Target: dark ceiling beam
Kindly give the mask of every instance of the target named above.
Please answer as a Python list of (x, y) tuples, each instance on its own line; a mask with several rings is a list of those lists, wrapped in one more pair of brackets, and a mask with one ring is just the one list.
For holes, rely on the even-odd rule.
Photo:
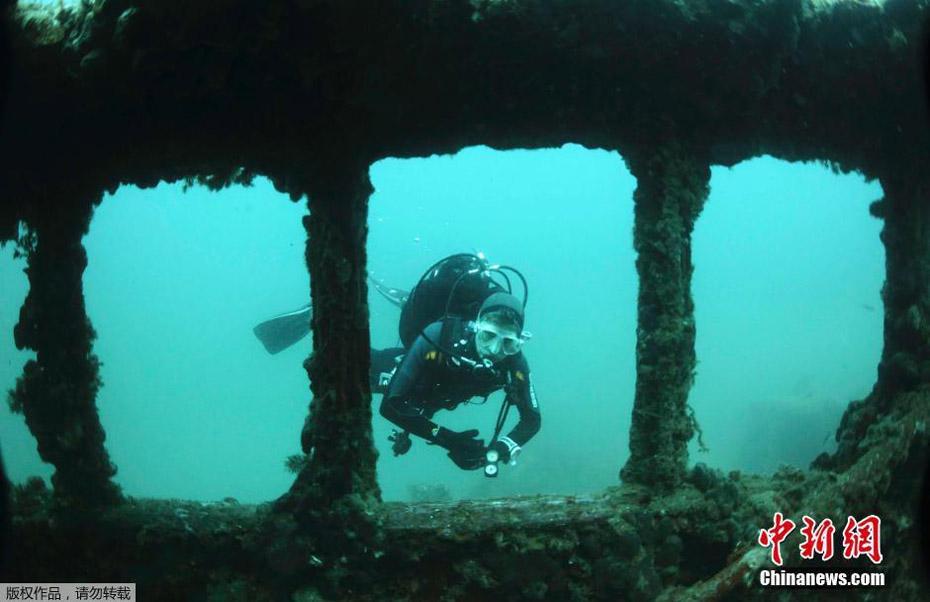
[(110, 0), (56, 14), (23, 7), (14, 15), (11, 93), (0, 139), (0, 180), (6, 203), (17, 204), (16, 192), (30, 180), (66, 177), (75, 170), (96, 175), (103, 190), (128, 182), (144, 186), (192, 175), (226, 173), (239, 166), (252, 172), (274, 174), (281, 189), (300, 197), (308, 183), (284, 176), (297, 163), (327, 163), (333, 155), (371, 162), (383, 157), (449, 153), (477, 143), (502, 148), (557, 146), (567, 142), (628, 151), (675, 138), (712, 164), (732, 164), (763, 152), (790, 160), (823, 160), (870, 175), (926, 165), (928, 148), (920, 61), (926, 0), (853, 1), (749, 0), (526, 0), (252, 1)]

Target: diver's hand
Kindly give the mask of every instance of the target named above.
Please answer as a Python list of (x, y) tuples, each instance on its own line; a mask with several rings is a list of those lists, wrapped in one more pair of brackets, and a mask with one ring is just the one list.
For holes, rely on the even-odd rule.
[(498, 461), (504, 464), (510, 462), (511, 458), (510, 450), (508, 446), (499, 440), (491, 444), (488, 449), (495, 451), (498, 453)]
[(434, 442), (449, 450), (448, 455), (456, 465), (465, 470), (475, 470), (484, 466), (485, 449), (484, 440), (478, 438), (479, 431), (475, 429), (459, 432), (451, 431), (442, 427)]
[(475, 429), (459, 432), (440, 427), (439, 432), (434, 438), (434, 442), (452, 453), (461, 455), (476, 454), (483, 454), (484, 450), (484, 440), (477, 438), (479, 431)]
[(483, 447), (476, 449), (463, 449), (449, 452), (448, 455), (457, 466), (464, 470), (476, 470), (483, 467), (486, 463), (485, 456), (485, 451)]
[(411, 439), (409, 435), (406, 431), (397, 431), (396, 428), (388, 438), (388, 440), (392, 442), (392, 450), (395, 457), (402, 455), (408, 452), (412, 445)]

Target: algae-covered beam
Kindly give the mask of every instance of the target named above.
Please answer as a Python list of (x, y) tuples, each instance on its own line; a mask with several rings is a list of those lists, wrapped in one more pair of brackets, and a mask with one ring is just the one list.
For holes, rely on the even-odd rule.
[(626, 159), (638, 183), (634, 196), (634, 245), (637, 255), (636, 265), (639, 281), (635, 395), (630, 436), (630, 458), (621, 472), (622, 480), (662, 488), (673, 487), (682, 481), (686, 467), (688, 442), (694, 433), (693, 420), (686, 407), (696, 362), (695, 351), (695, 328), (691, 290), (691, 236), (694, 224), (708, 195), (709, 167), (693, 157), (680, 145), (671, 142), (653, 151), (633, 152)]
[(105, 434), (99, 419), (95, 399), (100, 386), (99, 363), (91, 348), (95, 334), (85, 310), (82, 281), (88, 258), (81, 241), (88, 228), (92, 208), (99, 196), (70, 196), (74, 193), (54, 194), (48, 188), (35, 192), (42, 197), (32, 201), (36, 211), (29, 216), (27, 232), (20, 241), (21, 249), (26, 253), (29, 290), (13, 332), (17, 348), (35, 350), (36, 358), (27, 362), (9, 397), (11, 409), (22, 413), (30, 430), (37, 440), (39, 456), (56, 468), (52, 480), (56, 497), (63, 507), (74, 508), (113, 504), (121, 498), (119, 489), (111, 480), (116, 471), (104, 447)]
[(368, 377), (370, 354), (366, 275), (367, 202), (372, 189), (365, 166), (337, 166), (316, 177), (308, 193), (309, 215), (303, 219), (307, 234), (306, 260), (310, 275), (313, 311), (312, 327), (314, 351), (305, 363), (313, 394), (309, 418), (302, 434), (302, 448), (309, 458), (289, 494), (290, 507), (295, 510), (338, 512), (337, 503), (346, 502), (356, 507), (381, 500), (375, 472), (376, 457), (371, 428), (371, 395)]
[(917, 62), (928, 5), (924, 0), (869, 2), (846, 0), (389, 0), (375, 3), (357, 0), (214, 0), (210, 2), (103, 0), (58, 10), (24, 3), (15, 10), (12, 92), (0, 142), (0, 183), (9, 187), (67, 165), (126, 183), (154, 184), (169, 170), (178, 177), (245, 165), (258, 170), (295, 146), (329, 152), (322, 140), (354, 140), (367, 157), (424, 156), (482, 143), (498, 148), (559, 146), (566, 142), (611, 148), (640, 144), (644, 123), (667, 122), (705, 142), (714, 163), (732, 163), (764, 153), (792, 160), (823, 159), (873, 175), (893, 166), (914, 169), (930, 158), (927, 129), (921, 126), (925, 101)]
[[(103, 514), (96, 523), (49, 524), (41, 481), (17, 488), (15, 535), (20, 547), (5, 578), (11, 581), (54, 581), (64, 565), (77, 574), (100, 574), (115, 582), (136, 581), (140, 600), (313, 600), (510, 601), (535, 600), (582, 601), (653, 600), (665, 586), (687, 584), (719, 572), (743, 532), (756, 527), (771, 510), (760, 512), (753, 507), (758, 491), (776, 490), (779, 484), (745, 476), (737, 480), (707, 470), (696, 486), (688, 485), (669, 496), (646, 496), (640, 488), (615, 488), (605, 494), (411, 504), (388, 502), (375, 509), (386, 537), (371, 556), (348, 570), (328, 556), (325, 544), (294, 530), (275, 529), (290, 522), (264, 505), (135, 499)], [(73, 542), (80, 541), (82, 554), (74, 554)]]
[[(764, 553), (762, 568), (771, 568), (770, 550), (755, 543), (760, 529), (769, 525), (776, 510), (798, 522), (804, 513), (818, 519), (877, 514), (882, 518), (881, 545), (886, 559), (873, 570), (887, 573), (887, 594), (880, 599), (922, 602), (927, 598), (920, 580), (927, 572), (909, 552), (918, 534), (911, 505), (930, 431), (930, 389), (899, 395), (894, 412), (865, 446), (865, 455), (843, 474), (785, 468), (769, 478), (694, 469), (684, 485), (667, 496), (624, 485), (595, 496), (538, 496), (532, 498), (415, 504), (385, 503), (378, 510), (386, 536), (378, 554), (360, 571), (343, 577), (358, 589), (326, 596), (330, 565), (318, 546), (306, 543), (298, 532), (268, 533), (269, 520), (283, 522), (264, 505), (136, 499), (102, 514), (100, 522), (50, 523), (46, 511), (47, 495), (40, 480), (16, 488), (13, 536), (18, 546), (5, 576), (12, 582), (60, 580), (62, 566), (82, 574), (100, 574), (115, 582), (135, 580), (146, 600), (606, 600), (770, 600), (772, 589), (761, 587), (755, 574)], [(862, 558), (844, 562), (839, 552), (828, 566), (816, 556), (809, 567), (863, 570)], [(781, 547), (788, 567), (798, 567), (799, 527)], [(809, 600), (809, 591), (785, 589), (787, 600)], [(81, 541), (82, 553), (74, 554), (74, 541)]]

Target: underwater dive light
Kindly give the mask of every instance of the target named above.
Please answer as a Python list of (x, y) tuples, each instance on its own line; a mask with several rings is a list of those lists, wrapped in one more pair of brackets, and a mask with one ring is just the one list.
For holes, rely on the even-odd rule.
[(499, 452), (494, 449), (489, 449), (486, 453), (486, 465), (484, 471), (486, 477), (496, 477), (498, 474), (498, 470)]

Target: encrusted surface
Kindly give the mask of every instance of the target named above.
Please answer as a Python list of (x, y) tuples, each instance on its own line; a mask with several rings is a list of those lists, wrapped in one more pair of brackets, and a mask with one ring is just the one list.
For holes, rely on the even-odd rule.
[(693, 228), (709, 192), (710, 167), (695, 160), (695, 153), (679, 144), (669, 144), (643, 156), (635, 154), (626, 159), (637, 182), (634, 198), (634, 247), (637, 253), (636, 266), (639, 279), (636, 361), (637, 368), (636, 387), (630, 435), (630, 457), (620, 474), (623, 480), (669, 489), (682, 482), (687, 464), (687, 446), (695, 431), (693, 416), (686, 407), (696, 365), (694, 308), (691, 293), (691, 239)]
[(704, 152), (704, 162), (730, 164), (764, 153), (792, 160), (822, 160), (872, 176), (897, 170), (915, 173), (926, 163), (928, 149), (920, 65), (921, 23), (928, 9), (925, 0), (811, 2), (807, 0), (656, 0), (647, 3), (633, 0), (400, 1), (377, 2), (306, 0), (220, 0), (193, 3), (180, 0), (109, 0), (79, 5), (56, 14), (23, 7), (13, 14), (13, 78), (0, 147), (0, 178), (4, 191), (0, 230), (6, 238), (31, 200), (27, 187), (51, 175), (88, 174), (104, 191), (129, 182), (145, 187), (190, 176), (212, 176), (216, 185), (258, 172), (271, 176), (281, 190), (298, 196), (310, 190), (302, 174), (348, 155), (366, 165), (385, 156), (425, 156), (483, 143), (498, 148), (558, 146), (568, 141), (626, 152), (681, 138)]
[[(0, 138), (0, 240), (12, 240), (25, 222), (32, 284), (16, 339), (41, 354), (13, 396), (46, 436), (44, 456), (61, 466), (56, 505), (36, 481), (17, 489), (14, 530), (19, 546), (6, 580), (138, 581), (149, 599), (298, 600), (341, 599), (447, 600), (736, 599), (767, 596), (746, 582), (759, 562), (748, 550), (774, 510), (830, 516), (875, 512), (886, 518), (885, 542), (903, 553), (888, 559), (889, 588), (869, 595), (898, 600), (921, 600), (913, 517), (926, 456), (930, 369), (926, 167), (929, 149), (919, 58), (927, 1), (701, 0), (387, 0), (268, 0), (104, 0), (57, 11), (24, 6), (8, 14), (11, 78)], [(556, 146), (569, 141), (617, 150), (633, 163), (642, 189), (683, 181), (657, 219), (643, 220), (641, 247), (669, 264), (640, 307), (640, 321), (665, 344), (646, 349), (639, 371), (662, 367), (667, 389), (644, 391), (672, 410), (670, 424), (639, 425), (640, 476), (648, 473), (651, 434), (661, 434), (657, 462), (669, 464), (671, 491), (628, 485), (600, 496), (407, 505), (378, 503), (367, 388), (367, 308), (365, 304), (365, 168), (378, 158), (451, 152), (476, 143), (501, 148)], [(85, 260), (80, 242), (91, 208), (105, 190), (192, 177), (213, 188), (247, 181), (263, 173), (294, 200), (310, 195), (308, 263), (314, 286), (316, 356), (308, 363), (315, 399), (304, 447), (312, 456), (289, 496), (274, 507), (119, 499), (92, 402), (98, 379), (79, 283)], [(888, 196), (872, 210), (886, 221), (886, 343), (875, 391), (851, 407), (839, 431), (840, 451), (810, 472), (785, 470), (769, 478), (728, 475), (700, 466), (685, 474), (682, 451), (691, 429), (683, 414), (693, 356), (687, 236), (706, 193), (698, 173), (714, 164), (730, 164), (764, 153), (791, 160), (819, 160), (881, 180)], [(102, 492), (112, 508), (95, 514), (80, 506), (86, 489)], [(53, 324), (68, 333), (66, 346), (50, 343)], [(664, 195), (642, 193), (643, 208)], [(57, 399), (69, 412), (51, 412)]]
[[(173, 500), (130, 500), (108, 511), (92, 515), (51, 512), (50, 494), (38, 480), (16, 488), (14, 532), (18, 552), (5, 578), (26, 580), (87, 579), (137, 581), (148, 599), (205, 598), (212, 594), (220, 599), (413, 600), (515, 600), (548, 598), (571, 600), (649, 600), (661, 595), (668, 600), (765, 599), (772, 592), (757, 586), (756, 572), (770, 561), (761, 562), (756, 541), (759, 529), (769, 527), (775, 510), (797, 520), (803, 514), (842, 521), (845, 516), (875, 513), (883, 518), (882, 540), (887, 559), (878, 569), (886, 574), (888, 587), (869, 593), (878, 599), (922, 601), (924, 592), (914, 517), (930, 433), (930, 390), (919, 390), (896, 399), (893, 412), (872, 426), (859, 448), (860, 458), (843, 472), (784, 469), (769, 477), (721, 473), (698, 464), (674, 492), (660, 496), (647, 487), (624, 485), (593, 496), (540, 496), (500, 500), (408, 504), (384, 503), (372, 511), (382, 537), (358, 559), (342, 556), (312, 531), (306, 531), (287, 513), (274, 512), (271, 505), (241, 505), (232, 499), (210, 504)], [(780, 591), (788, 599), (831, 599), (865, 595), (860, 591)], [(803, 564), (797, 555), (797, 531), (781, 546), (788, 566)], [(836, 558), (830, 565), (862, 568), (863, 564)]]

